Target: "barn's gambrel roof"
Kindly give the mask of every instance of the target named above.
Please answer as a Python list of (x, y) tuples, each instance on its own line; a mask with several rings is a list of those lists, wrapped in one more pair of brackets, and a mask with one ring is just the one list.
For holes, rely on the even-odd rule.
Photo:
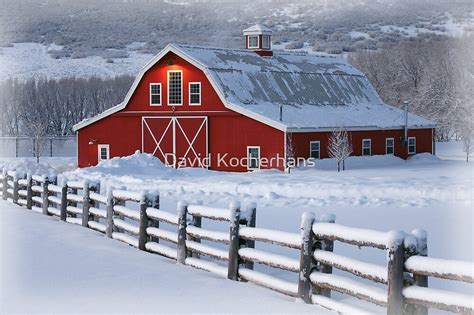
[[(149, 62), (140, 72), (122, 104), (116, 106), (97, 116), (77, 124), (73, 129), (77, 130), (124, 108), (144, 74), (159, 60), (169, 52), (173, 52), (202, 70), (206, 75), (226, 107), (284, 131), (316, 131), (331, 130), (337, 126), (342, 125), (351, 130), (392, 129), (402, 128), (405, 123), (404, 112), (397, 108), (384, 104), (365, 75), (340, 58), (324, 55), (275, 52), (273, 57), (263, 57), (250, 50), (224, 49), (170, 44)], [(435, 123), (420, 116), (409, 114), (409, 128), (433, 128)], [(279, 120), (280, 105), (283, 109), (282, 121)]]

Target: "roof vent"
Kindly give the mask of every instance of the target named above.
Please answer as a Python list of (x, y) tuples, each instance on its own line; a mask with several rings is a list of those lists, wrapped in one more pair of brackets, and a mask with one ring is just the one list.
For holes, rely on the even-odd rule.
[(256, 24), (242, 31), (245, 38), (246, 49), (254, 51), (261, 56), (271, 56), (274, 54), (271, 50), (271, 38), (272, 30), (260, 24)]

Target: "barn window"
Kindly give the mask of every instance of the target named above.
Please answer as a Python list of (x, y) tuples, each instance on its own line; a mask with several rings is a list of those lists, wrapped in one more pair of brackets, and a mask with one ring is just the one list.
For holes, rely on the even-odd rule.
[(262, 35), (262, 48), (265, 49), (270, 49), (270, 36), (268, 35)]
[(107, 144), (99, 144), (98, 147), (98, 160), (99, 162), (103, 160), (108, 160), (110, 157), (110, 151), (109, 153), (110, 146)]
[(168, 105), (182, 105), (182, 71), (178, 70), (173, 70), (175, 71), (168, 71)]
[(409, 137), (408, 140), (408, 154), (416, 154), (416, 137)]
[(161, 83), (151, 83), (150, 86), (150, 105), (154, 106), (158, 106), (161, 105)]
[(386, 138), (386, 154), (394, 154), (394, 138)]
[(310, 157), (316, 159), (320, 159), (320, 141), (311, 141), (310, 144)]
[(371, 139), (363, 139), (362, 142), (362, 155), (365, 156), (370, 156), (371, 154)]
[(248, 148), (247, 146), (247, 157), (248, 169), (259, 169), (260, 167), (260, 147), (253, 146), (249, 146)]
[(190, 82), (189, 85), (189, 105), (201, 105), (201, 83), (199, 82)]
[(259, 48), (259, 40), (258, 35), (251, 35), (253, 36), (248, 36), (248, 48)]

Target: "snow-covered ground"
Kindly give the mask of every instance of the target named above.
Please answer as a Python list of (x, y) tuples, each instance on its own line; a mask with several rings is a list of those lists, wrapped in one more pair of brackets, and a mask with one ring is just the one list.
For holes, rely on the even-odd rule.
[[(194, 169), (173, 170), (165, 167), (153, 157), (139, 154), (125, 158), (111, 160), (87, 169), (76, 169), (72, 159), (44, 159), (39, 172), (63, 172), (69, 178), (100, 180), (104, 189), (107, 185), (122, 186), (134, 190), (160, 190), (161, 208), (173, 212), (179, 200), (201, 201), (206, 205), (226, 207), (232, 200), (257, 203), (257, 226), (298, 233), (302, 212), (336, 213), (337, 223), (357, 227), (381, 230), (401, 229), (408, 232), (416, 228), (428, 230), (429, 255), (433, 257), (474, 261), (473, 202), (474, 164), (465, 162), (460, 144), (453, 142), (436, 146), (440, 158), (425, 154), (418, 155), (407, 161), (392, 157), (351, 158), (347, 163), (348, 171), (337, 173), (333, 161), (323, 160), (315, 168), (295, 169), (289, 174), (276, 171), (263, 171), (244, 174), (223, 173)], [(24, 297), (33, 291), (47, 292), (49, 287), (80, 292), (85, 288), (95, 292), (101, 289), (103, 282), (112, 281), (106, 288), (113, 288), (115, 295), (105, 302), (101, 299), (99, 305), (110, 307), (110, 311), (128, 311), (120, 308), (118, 302), (127, 296), (162, 296), (169, 283), (185, 296), (188, 289), (178, 290), (178, 283), (187, 277), (200, 284), (198, 291), (204, 295), (238, 290), (243, 284), (230, 283), (185, 267), (175, 266), (163, 258), (139, 252), (115, 241), (105, 240), (97, 233), (62, 223), (1, 203), (2, 241), (16, 239), (7, 243), (12, 249), (2, 246), (2, 274), (7, 270), (3, 266), (10, 266), (18, 260), (30, 276), (22, 277), (9, 273), (8, 283), (32, 289), (20, 295)], [(287, 298), (246, 284), (243, 290), (252, 300), (234, 293), (253, 304), (253, 298), (268, 302), (264, 312), (303, 312), (308, 309)], [(378, 264), (384, 264), (386, 260), (384, 253), (378, 250), (360, 249), (336, 243), (334, 252)], [(473, 293), (472, 286), (456, 285), (452, 282), (430, 279), (430, 286)], [(297, 252), (259, 243), (257, 248), (297, 258)], [(0, 159), (0, 164), (10, 164), (18, 168), (35, 167), (32, 160)], [(296, 282), (296, 275), (258, 266), (258, 270)], [(48, 285), (41, 289), (28, 284), (29, 277), (38, 277), (33, 283), (38, 286), (49, 274), (61, 285), (53, 286), (54, 281), (45, 281)], [(229, 299), (215, 297), (219, 302), (214, 311), (225, 312), (224, 306)], [(206, 228), (229, 229), (226, 225), (211, 224), (206, 221), (202, 223)], [(187, 311), (194, 300), (186, 299), (179, 304)], [(71, 266), (54, 275), (53, 265)], [(81, 268), (81, 258), (86, 266), (100, 259), (96, 268)], [(135, 303), (143, 306), (139, 311), (146, 311), (152, 302)], [(162, 272), (164, 278), (158, 288), (153, 287)], [(171, 292), (165, 300), (171, 304), (176, 298)], [(40, 296), (35, 302), (41, 310), (44, 302)], [(47, 267), (49, 258), (54, 260), (51, 269)], [(143, 274), (132, 268), (140, 265)], [(258, 311), (250, 307), (240, 312)], [(81, 280), (80, 273), (86, 273), (86, 280)], [(281, 303), (291, 305), (287, 308), (279, 307)], [(67, 287), (67, 280), (71, 278), (71, 287)], [(141, 290), (148, 291), (145, 295), (138, 294)], [(154, 290), (159, 290), (160, 294), (150, 294)], [(230, 290), (216, 289), (219, 285)], [(121, 287), (121, 280), (129, 284)], [(120, 280), (110, 279), (115, 274)], [(211, 307), (205, 303), (198, 307)], [(61, 246), (68, 248), (62, 253)], [(10, 250), (20, 258), (10, 254)], [(34, 265), (25, 262), (35, 261)]]
[(103, 77), (111, 77), (124, 74), (135, 75), (152, 57), (152, 55), (139, 53), (132, 49), (128, 49), (129, 58), (117, 58), (113, 59), (113, 63), (108, 63), (104, 58), (97, 56), (76, 59), (68, 58), (55, 59), (49, 54), (49, 50), (58, 50), (62, 46), (54, 45), (46, 46), (42, 44), (34, 43), (17, 43), (10, 47), (0, 47), (0, 81), (12, 78), (23, 80), (31, 78), (63, 78), (75, 76), (76, 77), (90, 77), (94, 76)]

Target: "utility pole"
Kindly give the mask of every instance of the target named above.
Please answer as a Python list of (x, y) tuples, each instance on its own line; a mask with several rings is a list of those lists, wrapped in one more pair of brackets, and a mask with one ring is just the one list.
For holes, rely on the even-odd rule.
[(406, 146), (408, 139), (408, 107), (409, 101), (404, 101), (405, 120), (404, 137), (404, 143)]

